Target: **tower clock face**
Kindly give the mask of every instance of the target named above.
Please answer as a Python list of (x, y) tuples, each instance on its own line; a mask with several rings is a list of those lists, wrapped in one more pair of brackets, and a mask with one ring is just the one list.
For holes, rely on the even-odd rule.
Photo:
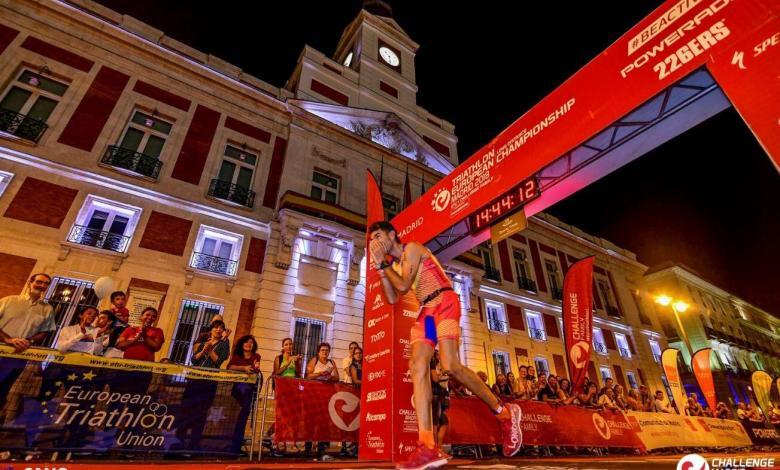
[(392, 67), (397, 67), (400, 63), (400, 59), (394, 51), (387, 47), (384, 46), (379, 48), (379, 54), (382, 60)]

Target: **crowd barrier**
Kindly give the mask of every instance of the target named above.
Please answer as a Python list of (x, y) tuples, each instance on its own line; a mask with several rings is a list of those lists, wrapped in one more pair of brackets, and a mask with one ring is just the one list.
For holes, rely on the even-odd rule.
[(68, 451), (90, 454), (148, 452), (237, 456), (244, 446), (248, 422), (251, 418), (250, 458), (254, 451), (258, 392), (262, 385), (262, 377), (243, 373), (123, 359), (111, 359), (75, 352), (61, 353), (57, 350), (33, 348), (18, 354), (8, 346), (0, 345), (0, 439), (4, 449)]
[[(555, 405), (539, 401), (520, 400), (515, 401), (522, 409), (522, 441), (524, 445), (545, 446), (631, 448), (649, 450), (671, 447), (731, 447), (735, 448), (753, 445), (780, 445), (780, 439), (774, 427), (767, 423), (742, 423), (736, 420), (679, 416), (675, 414), (613, 411), (603, 411), (576, 406)], [(358, 441), (360, 389), (350, 385), (276, 377), (275, 441)], [(463, 398), (451, 397), (448, 413), (450, 425), (446, 441), (453, 444), (501, 444), (499, 425), (494, 416), (480, 400), (474, 397)], [(389, 426), (392, 410), (389, 404), (386, 413), (372, 414), (372, 419), (387, 421)]]

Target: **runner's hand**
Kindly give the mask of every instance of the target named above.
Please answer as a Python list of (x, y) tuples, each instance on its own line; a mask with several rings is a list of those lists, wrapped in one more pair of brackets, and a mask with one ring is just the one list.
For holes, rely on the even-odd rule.
[(371, 260), (373, 264), (377, 267), (383, 262), (384, 263), (387, 252), (386, 246), (378, 240), (371, 240), (369, 248), (370, 248)]

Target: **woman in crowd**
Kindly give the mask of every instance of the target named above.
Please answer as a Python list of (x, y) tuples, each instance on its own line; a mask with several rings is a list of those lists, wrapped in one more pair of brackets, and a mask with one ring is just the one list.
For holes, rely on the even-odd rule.
[(729, 419), (731, 414), (728, 408), (724, 402), (718, 402), (716, 406), (714, 417), (722, 419)]
[(152, 307), (147, 307), (143, 311), (140, 317), (141, 327), (135, 327), (132, 326), (125, 328), (116, 343), (116, 348), (124, 352), (123, 358), (154, 362), (154, 354), (161, 349), (164, 340), (164, 332), (159, 328), (153, 327), (158, 317), (158, 313), (156, 309)]
[(106, 329), (105, 327), (101, 330), (93, 326), (99, 311), (95, 308), (90, 306), (85, 308), (79, 315), (79, 323), (65, 327), (61, 331), (55, 348), (62, 352), (71, 351), (82, 352), (94, 355), (101, 355), (103, 351), (102, 337), (105, 333)]
[(517, 399), (528, 399), (529, 397), (530, 384), (528, 378), (528, 366), (519, 366), (519, 375), (517, 379), (513, 390), (514, 394)]
[(282, 341), (282, 349), (280, 354), (274, 359), (273, 375), (284, 377), (302, 377), (302, 368), (301, 364), (302, 360), (301, 355), (293, 353), (293, 342), (291, 338), (284, 338)]
[(570, 380), (567, 378), (561, 378), (559, 384), (559, 395), (561, 399), (561, 403), (565, 405), (570, 405), (575, 403), (577, 399), (577, 395), (573, 392)]
[(318, 347), (318, 354), (310, 360), (308, 364), (305, 378), (314, 380), (338, 382), (339, 380), (338, 370), (334, 361), (329, 358), (331, 347), (329, 343), (323, 342)]
[(588, 382), (587, 387), (583, 393), (578, 394), (577, 398), (577, 402), (580, 406), (589, 407), (598, 407), (598, 389), (597, 385), (593, 382)]
[(493, 392), (499, 399), (503, 401), (512, 399), (513, 395), (512, 389), (508, 382), (505, 374), (499, 373), (496, 378), (496, 382), (492, 387)]
[(626, 405), (628, 410), (633, 411), (643, 411), (642, 404), (639, 397), (637, 390), (633, 389), (630, 389), (626, 398)]
[(352, 362), (349, 368), (349, 374), (351, 379), (351, 383), (361, 387), (362, 383), (362, 367), (363, 351), (360, 346), (356, 346), (353, 350), (353, 355)]
[(252, 374), (256, 374), (260, 372), (260, 365), (261, 357), (257, 352), (258, 344), (252, 335), (245, 335), (236, 342), (233, 353), (227, 366), (228, 370), (240, 371)]
[(628, 408), (624, 387), (620, 384), (614, 385), (614, 403), (619, 409), (623, 410), (627, 410)]
[(517, 387), (517, 380), (515, 376), (512, 372), (508, 372), (507, 375), (507, 381), (509, 385), (510, 389), (512, 393), (512, 397), (516, 399), (516, 395), (515, 391)]
[(225, 325), (223, 321), (219, 320), (214, 320), (210, 326), (210, 335), (208, 339), (194, 344), (193, 349), (191, 362), (193, 366), (218, 369), (230, 354), (229, 341), (222, 336), (225, 330)]

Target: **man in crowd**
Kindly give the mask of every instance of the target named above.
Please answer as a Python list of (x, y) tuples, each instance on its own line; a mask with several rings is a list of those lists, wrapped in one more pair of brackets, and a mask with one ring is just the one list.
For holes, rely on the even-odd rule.
[(560, 404), (562, 401), (560, 392), (558, 384), (558, 378), (554, 375), (550, 375), (545, 386), (538, 393), (538, 399), (545, 402), (556, 404)]
[(657, 412), (670, 413), (674, 413), (674, 412), (669, 404), (664, 402), (663, 397), (663, 393), (660, 389), (655, 392), (655, 395), (653, 411)]
[(158, 317), (158, 313), (156, 309), (152, 307), (147, 307), (142, 313), (140, 317), (141, 327), (129, 327), (124, 330), (117, 341), (116, 348), (124, 351), (123, 357), (126, 359), (133, 359), (154, 362), (155, 353), (160, 350), (164, 341), (164, 332), (159, 328), (154, 327)]
[(607, 377), (604, 381), (604, 387), (599, 391), (599, 395), (601, 395), (605, 394), (606, 389), (612, 389), (614, 385), (614, 381), (611, 377)]
[(639, 395), (641, 406), (641, 411), (652, 412), (654, 408), (654, 399), (649, 393), (648, 387), (644, 385), (640, 385), (639, 390)]
[(603, 392), (598, 399), (598, 404), (603, 410), (618, 411), (618, 406), (616, 405), (614, 400), (615, 396), (614, 392), (614, 388), (604, 387)]
[[(102, 355), (104, 346), (103, 340), (109, 326), (106, 315), (102, 317), (105, 321), (102, 322), (102, 326), (92, 326), (98, 315), (97, 308), (89, 306), (83, 310), (79, 316), (79, 323), (65, 327), (60, 332), (57, 342), (56, 348), (62, 352), (71, 351), (82, 352), (94, 355)], [(109, 311), (105, 313), (112, 314)]]

